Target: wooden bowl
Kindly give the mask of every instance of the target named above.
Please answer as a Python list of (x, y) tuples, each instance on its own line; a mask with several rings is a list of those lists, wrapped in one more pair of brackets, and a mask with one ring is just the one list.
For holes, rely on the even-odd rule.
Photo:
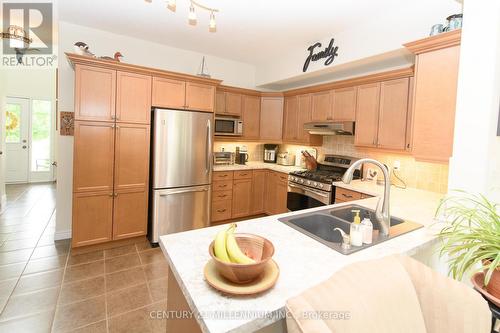
[(250, 257), (255, 260), (255, 263), (251, 264), (226, 263), (217, 258), (214, 253), (214, 242), (211, 243), (209, 247), (209, 252), (212, 258), (214, 259), (217, 270), (223, 277), (232, 282), (240, 284), (243, 284), (251, 282), (259, 277), (263, 272), (268, 262), (272, 257), (274, 253), (274, 246), (270, 241), (262, 237), (256, 235), (240, 233), (235, 235), (236, 240), (241, 250)]

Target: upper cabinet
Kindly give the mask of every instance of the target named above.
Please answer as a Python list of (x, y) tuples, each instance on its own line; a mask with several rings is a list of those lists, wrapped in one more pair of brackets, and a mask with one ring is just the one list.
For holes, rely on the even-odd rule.
[(331, 91), (320, 91), (322, 92), (312, 93), (312, 102), (311, 121), (326, 121), (333, 120), (332, 107), (332, 95)]
[(398, 150), (406, 150), (408, 116), (409, 78), (404, 78), (395, 80), (387, 81), (381, 83), (380, 98), (379, 127), (377, 144), (379, 148)]
[(338, 89), (334, 90), (332, 96), (332, 102), (333, 120), (338, 121), (355, 121), (357, 91), (356, 87), (347, 87), (349, 88)]
[(116, 119), (118, 122), (122, 122), (142, 124), (150, 124), (151, 97), (152, 81), (151, 76), (125, 72), (117, 72), (116, 109)]
[(80, 65), (75, 67), (75, 120), (94, 121), (114, 121), (115, 117), (116, 85), (116, 70)]
[(293, 143), (318, 146), (322, 144), (322, 137), (317, 135), (311, 135), (303, 129), (305, 124), (311, 121), (311, 94), (303, 94), (305, 95), (293, 96), (285, 97), (285, 104), (283, 122), (283, 141)]
[(266, 96), (261, 98), (261, 107), (260, 130), (260, 140), (282, 141), (282, 132), (283, 110), (283, 97), (268, 97)]
[(157, 107), (179, 109), (186, 109), (200, 111), (213, 112), (215, 105), (215, 86), (187, 81), (157, 77), (153, 77), (152, 100), (152, 104)]
[(186, 82), (186, 108), (190, 110), (195, 110), (202, 111), (213, 112), (215, 105), (215, 87), (213, 86), (198, 83), (190, 82)]
[(261, 99), (257, 96), (243, 95), (242, 100), (242, 118), (244, 123), (243, 130), (243, 138), (248, 139), (253, 139), (258, 140), (260, 136), (260, 129)]
[(410, 51), (416, 54), (416, 66), (413, 102), (413, 143), (412, 152), (416, 159), (441, 162), (448, 162), (452, 154), (457, 90), (459, 60), (461, 36), (461, 30), (455, 30), (419, 40), (405, 45)]
[(242, 110), (243, 96), (238, 93), (221, 91), (217, 91), (216, 104), (216, 113), (221, 115), (238, 116), (242, 116)]
[(360, 146), (403, 151), (408, 149), (408, 132), (411, 126), (411, 117), (409, 117), (409, 106), (410, 78), (406, 77), (400, 79), (390, 80), (377, 83), (362, 85), (358, 87), (357, 97), (356, 116), (355, 144)]
[(364, 85), (358, 87), (356, 113), (355, 144), (363, 146), (376, 147), (377, 143), (379, 113), (380, 83), (373, 83)]
[(285, 97), (284, 115), (283, 120), (283, 140), (286, 141), (293, 142), (298, 140), (298, 97), (296, 96)]

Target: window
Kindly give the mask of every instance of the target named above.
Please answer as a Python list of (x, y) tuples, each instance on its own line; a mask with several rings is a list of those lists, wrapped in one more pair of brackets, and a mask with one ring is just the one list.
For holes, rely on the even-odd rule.
[(20, 143), (21, 137), (20, 139), (21, 133), (21, 105), (17, 104), (7, 104), (6, 117), (6, 134), (5, 143)]
[(51, 145), (50, 146), (51, 116), (52, 106), (50, 101), (40, 100), (32, 100), (31, 136), (32, 140), (31, 155), (31, 171), (37, 172), (45, 172), (50, 171), (50, 167)]

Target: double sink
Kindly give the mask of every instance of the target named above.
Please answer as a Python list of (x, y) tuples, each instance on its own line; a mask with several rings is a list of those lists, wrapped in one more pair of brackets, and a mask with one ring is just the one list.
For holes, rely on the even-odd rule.
[[(403, 220), (392, 216), (390, 222), (389, 236), (382, 236), (379, 232), (379, 226), (375, 218), (375, 211), (361, 206), (353, 204), (336, 208), (331, 208), (313, 212), (281, 218), (278, 220), (325, 245), (345, 255), (353, 253), (375, 245), (423, 227), (421, 224)], [(359, 210), (361, 219), (369, 217), (373, 224), (373, 240), (371, 244), (364, 244), (361, 246), (352, 246), (347, 249), (342, 246), (342, 234), (334, 229), (339, 228), (349, 235), (350, 227), (354, 217), (352, 210)]]

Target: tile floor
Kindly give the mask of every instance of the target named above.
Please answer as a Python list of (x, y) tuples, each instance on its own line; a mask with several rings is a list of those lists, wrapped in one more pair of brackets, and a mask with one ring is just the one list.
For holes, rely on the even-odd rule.
[(0, 216), (0, 332), (131, 332), (165, 332), (165, 320), (151, 318), (152, 311), (163, 311), (166, 307), (167, 275), (167, 264), (159, 248), (152, 249), (146, 241), (87, 253), (71, 252), (69, 240), (54, 241), (55, 221), (55, 184), (26, 185), (7, 185), (7, 208)]

